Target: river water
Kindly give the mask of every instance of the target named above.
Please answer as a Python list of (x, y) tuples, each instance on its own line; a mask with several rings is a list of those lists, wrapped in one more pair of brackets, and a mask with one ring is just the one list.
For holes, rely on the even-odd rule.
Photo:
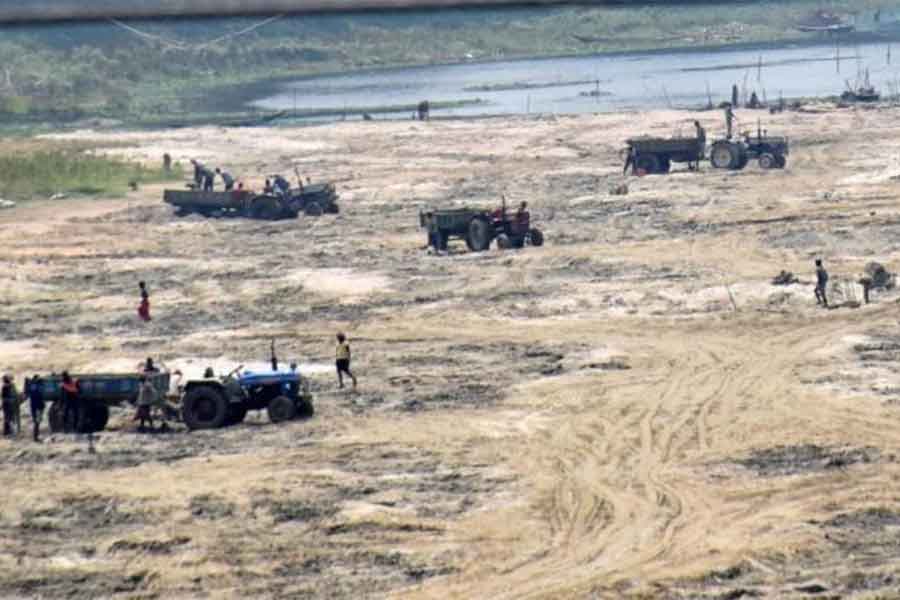
[[(277, 94), (252, 102), (255, 107), (271, 110), (326, 111), (377, 112), (376, 107), (413, 105), (424, 98), (434, 102), (460, 102), (480, 100), (479, 104), (432, 109), (432, 115), (471, 116), (534, 113), (566, 114), (678, 107), (695, 107), (708, 104), (708, 89), (715, 104), (729, 100), (733, 83), (769, 99), (839, 95), (868, 68), (872, 82), (884, 94), (895, 91), (900, 78), (900, 46), (892, 49), (886, 42), (839, 47), (824, 40), (822, 45), (703, 51), (676, 51), (521, 60), (394, 69), (312, 77), (285, 84)], [(408, 110), (401, 114), (387, 112), (389, 116), (409, 118)]]

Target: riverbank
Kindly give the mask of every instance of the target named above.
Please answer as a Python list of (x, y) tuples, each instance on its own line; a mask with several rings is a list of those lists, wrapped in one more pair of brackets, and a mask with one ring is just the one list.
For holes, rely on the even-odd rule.
[[(159, 122), (172, 115), (188, 118), (205, 113), (214, 123), (219, 114), (245, 111), (248, 91), (303, 77), (401, 67), (635, 52), (746, 47), (762, 44), (805, 44), (823, 41), (815, 34), (798, 32), (794, 26), (819, 6), (816, 1), (794, 0), (789, 2), (729, 3), (679, 6), (637, 5), (606, 7), (540, 7), (353, 15), (282, 18), (246, 33), (241, 32), (260, 23), (253, 19), (216, 19), (134, 22), (121, 25), (105, 23), (4, 27), (0, 58), (10, 69), (0, 88), (0, 118), (2, 125), (54, 123), (62, 124), (89, 118), (119, 119), (134, 124)], [(884, 0), (838, 1), (829, 6), (835, 13), (855, 13), (856, 34), (843, 40), (848, 44), (873, 39), (896, 40), (897, 18)], [(873, 14), (881, 8), (877, 24)]]

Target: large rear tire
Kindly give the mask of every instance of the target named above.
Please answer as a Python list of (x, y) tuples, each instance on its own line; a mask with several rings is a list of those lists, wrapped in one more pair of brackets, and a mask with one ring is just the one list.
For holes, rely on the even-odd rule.
[(186, 394), (183, 401), (182, 414), (186, 426), (191, 430), (220, 428), (225, 425), (229, 411), (229, 405), (221, 390), (207, 385), (201, 385), (190, 389)]
[(253, 200), (250, 210), (250, 214), (251, 218), (267, 220), (274, 220), (280, 217), (282, 212), (280, 200), (273, 196), (262, 196)]
[(269, 418), (272, 423), (279, 423), (293, 419), (297, 413), (296, 407), (293, 401), (285, 396), (278, 396), (270, 401), (267, 408)]
[(470, 221), (468, 229), (467, 241), (469, 248), (473, 251), (484, 251), (488, 249), (492, 240), (493, 236), (492, 226), (486, 218), (480, 217), (475, 217)]
[(710, 160), (714, 168), (723, 169), (734, 169), (739, 168), (741, 158), (739, 149), (736, 145), (729, 142), (720, 142), (714, 144), (710, 152)]
[(530, 231), (530, 236), (531, 244), (536, 247), (539, 247), (543, 245), (544, 241), (543, 233), (538, 228), (532, 228)]

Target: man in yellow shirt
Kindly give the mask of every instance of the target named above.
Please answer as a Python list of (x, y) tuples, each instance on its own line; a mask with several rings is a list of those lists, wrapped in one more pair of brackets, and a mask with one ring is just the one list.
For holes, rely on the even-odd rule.
[(352, 378), (353, 385), (353, 389), (356, 390), (357, 380), (350, 370), (351, 353), (349, 345), (344, 334), (340, 332), (337, 334), (336, 359), (336, 367), (339, 384), (339, 388), (343, 388), (343, 374), (345, 373)]

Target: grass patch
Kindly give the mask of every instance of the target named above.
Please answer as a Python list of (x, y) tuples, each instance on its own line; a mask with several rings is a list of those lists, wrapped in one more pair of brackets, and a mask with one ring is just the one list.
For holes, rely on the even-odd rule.
[(0, 195), (6, 198), (25, 199), (37, 196), (51, 196), (58, 193), (92, 195), (124, 193), (132, 183), (139, 185), (183, 178), (182, 168), (174, 164), (172, 171), (167, 174), (162, 168), (154, 169), (138, 163), (88, 153), (81, 150), (64, 150), (55, 149), (0, 155)]

